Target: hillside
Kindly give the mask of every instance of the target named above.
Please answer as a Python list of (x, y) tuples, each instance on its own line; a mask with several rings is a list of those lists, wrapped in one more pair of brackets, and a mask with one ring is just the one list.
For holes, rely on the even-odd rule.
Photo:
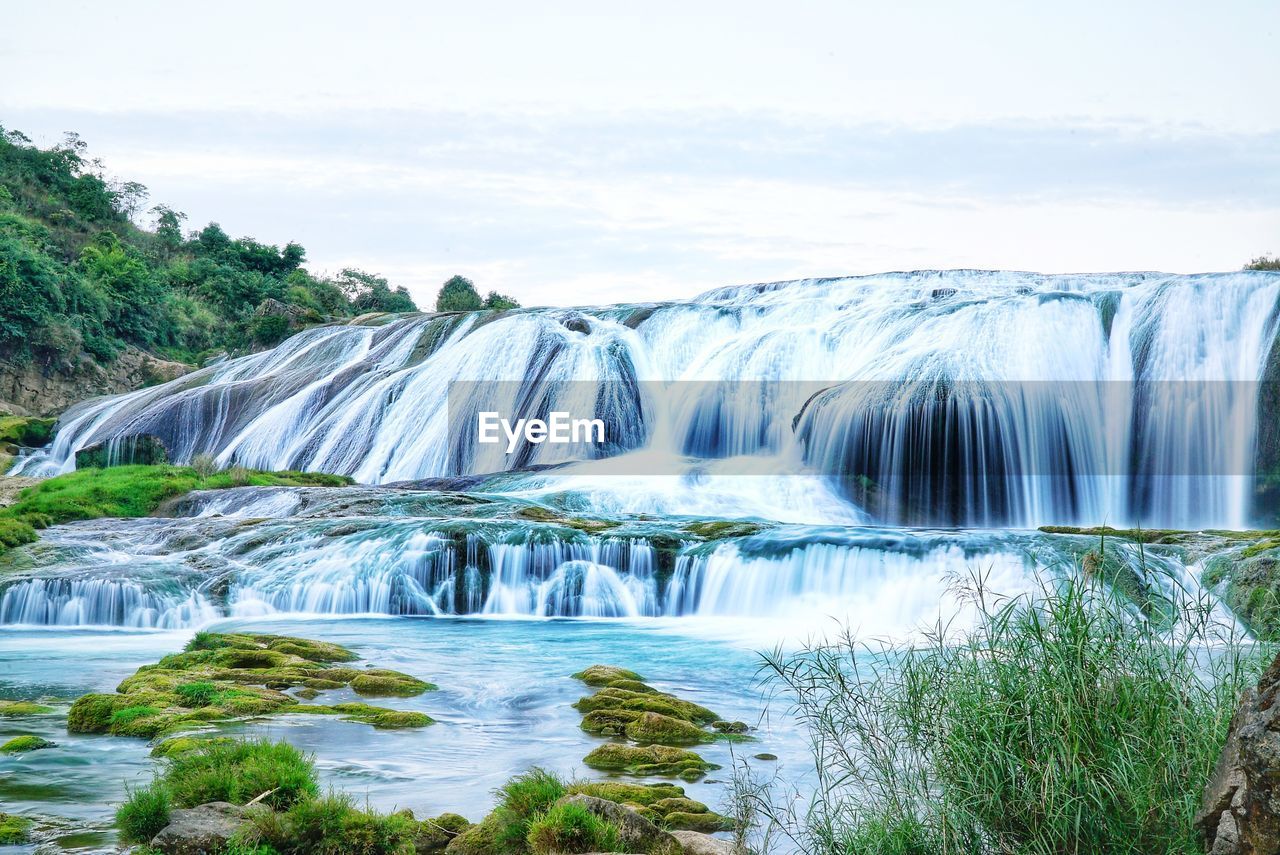
[(246, 237), (233, 239), (216, 222), (184, 233), (185, 214), (164, 205), (148, 206), (148, 191), (140, 183), (111, 181), (78, 136), (70, 133), (60, 145), (42, 150), (21, 133), (0, 127), (0, 382), (0, 396), (13, 377), (39, 375), (74, 379), (89, 375), (114, 377), (111, 368), (123, 354), (131, 354), (129, 376), (136, 376), (138, 362), (193, 363), (220, 351), (239, 352), (272, 345), (296, 329), (374, 311), (416, 311), (405, 288), (392, 288), (385, 279), (350, 268), (333, 277), (312, 274), (305, 266), (306, 249), (292, 241), (281, 248)]

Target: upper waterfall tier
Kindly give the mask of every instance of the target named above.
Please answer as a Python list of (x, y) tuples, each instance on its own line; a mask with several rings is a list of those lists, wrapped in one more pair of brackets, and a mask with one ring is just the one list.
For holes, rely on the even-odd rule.
[[(1262, 272), (1176, 276), (1157, 274), (1054, 276), (952, 270), (719, 288), (687, 303), (412, 316), (380, 326), (328, 326), (296, 334), (271, 351), (222, 362), (158, 387), (81, 404), (63, 416), (54, 445), (21, 464), (26, 475), (70, 470), (76, 449), (139, 434), (160, 436), (178, 462), (206, 452), (224, 464), (336, 472), (374, 483), (571, 463), (583, 455), (571, 446), (531, 445), (515, 455), (463, 441), (450, 430), (449, 389), (459, 381), (471, 383), (469, 407), (543, 412), (570, 396), (568, 380), (596, 384), (591, 407), (618, 435), (603, 453), (616, 459), (648, 455), (672, 469), (637, 464), (627, 475), (691, 472), (741, 476), (735, 489), (747, 496), (822, 492), (822, 506), (844, 506), (836, 515), (893, 523), (975, 525), (1132, 521), (1151, 526), (1242, 526), (1253, 519), (1257, 462), (1274, 463), (1271, 435), (1258, 437), (1260, 389), (1276, 340), (1280, 275)], [(585, 494), (642, 513), (622, 495), (637, 488), (622, 475), (603, 474)], [(1172, 403), (1156, 391), (1161, 384), (1218, 384), (1210, 395), (1197, 386)], [(1100, 407), (1097, 389), (1108, 383), (1125, 390), (1122, 405)], [(818, 482), (797, 489), (776, 486), (780, 477)], [(929, 391), (907, 401), (896, 391), (909, 386)], [(764, 393), (742, 387), (759, 382), (783, 384)], [(571, 466), (567, 479), (593, 477)], [(795, 510), (777, 505), (779, 519)]]

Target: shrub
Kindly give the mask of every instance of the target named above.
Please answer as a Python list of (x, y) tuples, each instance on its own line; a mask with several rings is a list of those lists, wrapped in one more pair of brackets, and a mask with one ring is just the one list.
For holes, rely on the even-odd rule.
[(526, 839), (529, 849), (536, 855), (551, 855), (558, 853), (621, 852), (618, 827), (598, 817), (581, 805), (570, 803), (554, 804), (550, 809), (539, 815), (530, 823)]
[(276, 852), (286, 855), (390, 855), (414, 851), (411, 843), (417, 825), (404, 815), (386, 815), (370, 810), (358, 810), (348, 796), (330, 793), (327, 797), (298, 801), (285, 812), (254, 811), (246, 829), (237, 834), (236, 843), (242, 853)]
[(219, 468), (213, 455), (206, 453), (201, 453), (193, 456), (190, 466), (201, 479), (207, 478), (217, 472)]
[(244, 804), (265, 793), (271, 793), (262, 800), (274, 808), (283, 809), (303, 799), (316, 795), (318, 788), (312, 759), (289, 743), (263, 740), (213, 741), (199, 749), (171, 755), (167, 760), (163, 779), (175, 805), (184, 808), (215, 801)]
[(496, 839), (505, 851), (522, 852), (527, 849), (530, 824), (535, 818), (544, 813), (559, 799), (566, 794), (567, 786), (557, 775), (536, 767), (513, 778), (496, 791), (499, 801), (493, 815), (497, 824)]
[(116, 811), (116, 823), (123, 841), (127, 843), (144, 843), (151, 840), (157, 833), (169, 824), (171, 806), (168, 792), (163, 783), (157, 780), (145, 788), (130, 791), (126, 800)]
[(766, 657), (770, 679), (790, 693), (813, 741), (819, 783), (812, 810), (805, 817), (767, 803), (762, 807), (805, 851), (819, 853), (1022, 853), (1056, 855), (1113, 852), (1200, 853), (1192, 822), (1201, 794), (1221, 749), (1239, 692), (1252, 680), (1256, 658), (1213, 623), (1209, 599), (1182, 603), (1175, 637), (1162, 632), (1135, 605), (1097, 580), (1086, 577), (1047, 585), (1033, 597), (999, 598), (986, 591), (980, 578), (967, 588), (978, 616), (976, 630), (959, 634), (943, 624), (909, 649), (866, 647), (850, 637), (793, 654)]

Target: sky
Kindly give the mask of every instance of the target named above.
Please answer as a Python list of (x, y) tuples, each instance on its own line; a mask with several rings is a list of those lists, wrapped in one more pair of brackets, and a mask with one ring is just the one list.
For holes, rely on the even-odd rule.
[(0, 124), (47, 146), (76, 130), (113, 177), (147, 184), (152, 200), (187, 213), (189, 228), (217, 220), (232, 235), (305, 245), (312, 270), (335, 272), (350, 265), (387, 276), (428, 309), (441, 282), (457, 273), (534, 306), (674, 300), (728, 284), (909, 269), (967, 267), (1064, 272), (1135, 270), (1186, 272), (1235, 269), (1259, 254), (1280, 252), (1280, 8), (1274, 0), (1037, 3), (971, 2), (581, 2), (222, 2), (215, 4), (43, 1), (8, 7), (0, 37)]

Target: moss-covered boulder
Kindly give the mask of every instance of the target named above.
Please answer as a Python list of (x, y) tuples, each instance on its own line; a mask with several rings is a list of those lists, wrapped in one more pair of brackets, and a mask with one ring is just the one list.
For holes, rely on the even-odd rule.
[(573, 679), (579, 680), (590, 686), (600, 687), (607, 686), (615, 681), (624, 680), (642, 683), (644, 679), (641, 675), (633, 671), (614, 666), (597, 664), (589, 667), (572, 675)]
[(56, 747), (55, 743), (38, 736), (28, 734), (15, 737), (0, 745), (0, 753), (10, 754), (26, 752)]
[(0, 845), (16, 845), (28, 842), (30, 829), (33, 823), (30, 819), (16, 815), (0, 812)]
[(16, 416), (0, 416), (0, 445), (12, 445), (31, 448), (38, 448), (47, 445), (52, 439), (56, 420), (51, 418), (39, 418)]
[(678, 748), (659, 745), (637, 746), (610, 743), (598, 747), (584, 758), (585, 765), (596, 770), (643, 776), (655, 775), (680, 777), (686, 780), (699, 780), (706, 772), (720, 767), (708, 762), (696, 753)]
[(614, 802), (633, 810), (664, 828), (687, 830), (722, 830), (731, 827), (731, 820), (710, 810), (705, 804), (686, 797), (684, 788), (667, 782), (642, 784), (613, 781), (571, 783), (568, 793), (581, 793)]
[(145, 666), (121, 682), (115, 694), (90, 694), (77, 699), (68, 714), (68, 731), (148, 738), (200, 727), (210, 722), (289, 713), (309, 713), (331, 715), (381, 728), (421, 727), (433, 722), (426, 714), (355, 703), (305, 705), (289, 690), (303, 688), (313, 692), (352, 687), (365, 680), (380, 693), (406, 697), (437, 688), (403, 673), (382, 669), (361, 669), (343, 665), (358, 658), (353, 652), (338, 645), (286, 636), (245, 633), (199, 633), (181, 653), (168, 655), (155, 665)]
[(625, 726), (624, 733), (630, 739), (641, 744), (680, 745), (688, 745), (716, 741), (717, 735), (706, 731), (692, 723), (681, 719), (655, 712), (641, 712)]
[[(416, 822), (413, 844), (416, 855), (428, 855), (428, 853), (443, 852), (451, 841), (472, 826), (466, 818), (454, 813), (445, 813), (435, 817)], [(412, 819), (412, 814), (406, 811), (407, 816)]]

